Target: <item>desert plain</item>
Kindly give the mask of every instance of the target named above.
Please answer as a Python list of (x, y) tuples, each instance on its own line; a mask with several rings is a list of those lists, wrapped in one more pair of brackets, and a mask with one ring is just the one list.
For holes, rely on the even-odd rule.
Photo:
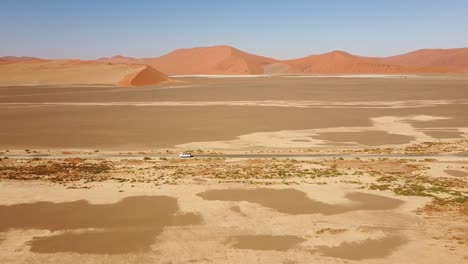
[(468, 33), (468, 1), (455, 0), (435, 1), (177, 1), (149, 0), (127, 1), (0, 1), (0, 264), (362, 264), (468, 264)]
[[(0, 263), (358, 263), (467, 263), (468, 257), (468, 79), (466, 75), (397, 74), (373, 75), (194, 76), (170, 76), (171, 81), (142, 87), (119, 87), (102, 84), (21, 85), (9, 84), (0, 88)], [(181, 160), (177, 154), (190, 151), (195, 157)]]

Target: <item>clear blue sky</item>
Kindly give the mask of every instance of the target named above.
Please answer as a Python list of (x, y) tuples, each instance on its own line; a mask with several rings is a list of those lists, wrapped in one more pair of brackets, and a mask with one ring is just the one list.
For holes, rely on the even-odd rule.
[(125, 1), (112, 0), (0, 0), (0, 56), (11, 55), (24, 55), (48, 58), (79, 58), (88, 59), (119, 54), (138, 57), (156, 57), (177, 48), (223, 44), (231, 45), (249, 52), (279, 58), (294, 58), (338, 49), (361, 55), (378, 56), (392, 55), (422, 48), (468, 47), (468, 0), (331, 0), (325, 1), (301, 0), (232, 0), (228, 1), (218, 0), (146, 0)]

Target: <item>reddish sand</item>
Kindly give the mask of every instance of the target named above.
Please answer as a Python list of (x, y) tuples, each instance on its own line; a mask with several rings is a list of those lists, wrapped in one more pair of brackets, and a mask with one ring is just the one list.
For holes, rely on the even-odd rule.
[(258, 56), (244, 52), (229, 46), (205, 47), (176, 50), (158, 58), (133, 59), (128, 57), (118, 56), (106, 59), (111, 62), (119, 62), (147, 64), (169, 75), (178, 74), (182, 75), (199, 74), (284, 74), (288, 73), (319, 74), (337, 74), (344, 73), (348, 74), (399, 73), (463, 73), (468, 72), (468, 48), (456, 49), (421, 50), (398, 56), (384, 58), (356, 56), (342, 51), (336, 51), (297, 59), (280, 61), (270, 58)]
[(396, 73), (409, 72), (412, 71), (403, 67), (382, 63), (381, 63), (372, 58), (361, 57), (352, 55), (342, 51), (335, 51), (319, 55), (313, 55), (308, 57), (286, 61), (284, 62), (292, 66), (291, 67), (288, 72), (295, 73), (368, 73)]
[(151, 67), (147, 66), (139, 70), (138, 70), (125, 76), (121, 81), (119, 81), (118, 85), (123, 86), (144, 86), (153, 84), (157, 84), (163, 82), (168, 81), (168, 78), (163, 74)]
[[(80, 64), (92, 64), (101, 63), (110, 64), (147, 65), (169, 75), (185, 75), (208, 74), (231, 75), (266, 74), (355, 74), (410, 73), (468, 73), (468, 48), (448, 49), (424, 49), (401, 55), (383, 58), (358, 56), (341, 51), (335, 51), (323, 54), (309, 56), (302, 58), (282, 61), (271, 58), (259, 56), (247, 53), (229, 46), (211, 46), (176, 50), (157, 58), (145, 58), (139, 59), (120, 55), (108, 58), (101, 58), (96, 61), (71, 61)], [(0, 57), (0, 63), (11, 62), (41, 60), (31, 57)], [(133, 83), (141, 83), (145, 86), (148, 82), (141, 79), (129, 82), (128, 77), (115, 82), (124, 84)], [(166, 77), (148, 77), (148, 73), (152, 71), (149, 67), (145, 72), (145, 80), (151, 80), (149, 84)], [(156, 70), (155, 75), (161, 75)]]
[(140, 61), (160, 70), (166, 74), (263, 74), (263, 66), (276, 62), (276, 60), (270, 58), (258, 56), (244, 52), (228, 46), (214, 46), (212, 47), (207, 47), (183, 49), (176, 50), (158, 58), (147, 58)]
[(92, 61), (66, 60), (54, 60), (50, 61), (43, 60), (39, 61), (15, 62), (4, 62), (0, 63), (0, 85), (68, 85), (72, 84), (101, 85), (136, 86), (154, 85), (169, 80), (165, 75), (147, 65), (129, 64), (115, 64)]
[(458, 48), (456, 49), (423, 49), (401, 55), (388, 57), (382, 59), (383, 62), (409, 67), (431, 68), (440, 70), (438, 72), (457, 72), (468, 73), (468, 48)]
[(342, 51), (338, 51), (296, 59), (282, 61), (250, 54), (228, 46), (207, 47), (176, 50), (159, 58), (148, 58), (133, 61), (140, 63), (147, 64), (167, 74), (273, 74), (295, 73), (314, 74), (334, 74), (345, 73), (349, 74), (398, 73), (468, 73), (468, 48), (454, 49), (421, 50), (398, 56), (384, 58), (356, 56)]

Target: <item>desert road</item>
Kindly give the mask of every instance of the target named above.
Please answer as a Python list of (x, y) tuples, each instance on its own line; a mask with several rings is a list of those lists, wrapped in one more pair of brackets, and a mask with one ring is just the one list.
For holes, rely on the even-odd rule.
[[(418, 159), (435, 158), (439, 159), (468, 158), (468, 153), (458, 153), (454, 154), (205, 154), (195, 155), (190, 159), (199, 158), (244, 159), (271, 159), (275, 158), (280, 159), (324, 159), (329, 158), (358, 159), (377, 159), (381, 158), (406, 159)], [(106, 159), (137, 159), (150, 158), (154, 159), (161, 158), (179, 158), (177, 154), (105, 154), (93, 153), (91, 154), (22, 154), (0, 155), (0, 158), (6, 158), (31, 159), (35, 158), (56, 159), (79, 158)]]

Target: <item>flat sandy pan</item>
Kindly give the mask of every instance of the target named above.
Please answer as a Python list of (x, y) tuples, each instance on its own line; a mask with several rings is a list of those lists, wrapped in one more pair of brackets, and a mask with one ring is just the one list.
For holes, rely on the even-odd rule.
[[(48, 263), (54, 260), (63, 263), (76, 263), (86, 261), (100, 262), (105, 260), (116, 263), (164, 261), (191, 262), (197, 259), (217, 263), (226, 261), (256, 263), (281, 263), (289, 259), (299, 263), (308, 263), (312, 260), (340, 263), (344, 260), (361, 260), (379, 263), (392, 263), (411, 259), (415, 263), (436, 263), (430, 254), (419, 254), (418, 260), (414, 261), (412, 252), (432, 252), (453, 263), (460, 260), (460, 251), (453, 252), (443, 247), (443, 241), (431, 240), (422, 228), (426, 220), (411, 212), (423, 204), (424, 199), (406, 197), (398, 198), (364, 192), (355, 198), (352, 193), (356, 191), (345, 185), (329, 185), (321, 186), (305, 185), (293, 187), (279, 186), (260, 189), (242, 184), (190, 185), (169, 185), (157, 190), (145, 184), (122, 185), (108, 182), (96, 188), (71, 190), (63, 187), (31, 183), (0, 183), (2, 203), (0, 209), (2, 214), (1, 225), (2, 249), (0, 256), (1, 263)], [(298, 199), (284, 199), (283, 194), (296, 196), (307, 204), (322, 203), (317, 210), (302, 211), (298, 214), (283, 213), (273, 208), (267, 201), (282, 201), (284, 207), (295, 208)], [(214, 187), (225, 192), (230, 198), (222, 200), (206, 200), (201, 197), (212, 192)], [(251, 191), (252, 195), (242, 198), (238, 190)], [(238, 206), (241, 213), (228, 209), (233, 205)], [(361, 202), (354, 202), (349, 200), (357, 198)], [(25, 213), (28, 217), (18, 218)], [(253, 195), (259, 190), (260, 196)]]
[[(133, 150), (167, 148), (176, 146), (205, 149), (209, 146), (219, 146), (218, 142), (228, 149), (259, 147), (278, 147), (327, 148), (331, 145), (372, 146), (403, 145), (409, 142), (437, 141), (441, 138), (458, 139), (464, 138), (468, 130), (467, 78), (454, 76), (425, 76), (416, 78), (401, 79), (337, 78), (285, 78), (281, 77), (212, 79), (208, 78), (180, 78), (184, 83), (132, 89), (109, 87), (45, 86), (0, 88), (0, 149), (114, 149)], [(397, 118), (397, 122), (375, 128), (374, 119), (389, 116)], [(237, 140), (253, 134), (264, 136), (238, 144)], [(432, 120), (415, 120), (412, 116), (432, 116)]]
[[(393, 116), (405, 118), (415, 115), (425, 115), (445, 118), (426, 121), (408, 121), (415, 128), (435, 128), (442, 127), (449, 128), (468, 127), (468, 120), (465, 114), (468, 110), (468, 105), (442, 105), (444, 106), (403, 109), (325, 109), (305, 108), (218, 106), (200, 107), (142, 107), (120, 106), (107, 107), (91, 106), (76, 106), (72, 107), (62, 106), (10, 108), (2, 108), (0, 115), (2, 122), (0, 129), (0, 148), (7, 149), (59, 148), (104, 149), (146, 149), (167, 147), (194, 142), (203, 142), (233, 140), (240, 136), (258, 132), (294, 131), (312, 129), (328, 129), (341, 128), (343, 132), (350, 132), (350, 129), (367, 127), (374, 130), (371, 118), (386, 116)], [(288, 142), (297, 138), (287, 137)]]
[[(270, 100), (279, 101), (356, 102), (382, 102), (424, 100), (451, 100), (468, 99), (466, 93), (468, 77), (461, 79), (448, 77), (431, 79), (432, 78), (398, 79), (366, 79), (280, 78), (273, 77), (269, 78), (245, 78), (223, 79), (193, 78), (180, 78), (184, 83), (171, 85), (164, 85), (134, 89), (107, 87), (88, 87), (66, 86), (0, 87), (0, 103), (13, 102), (152, 102), (207, 101), (266, 101)], [(173, 87), (182, 87), (178, 89), (162, 89)]]

